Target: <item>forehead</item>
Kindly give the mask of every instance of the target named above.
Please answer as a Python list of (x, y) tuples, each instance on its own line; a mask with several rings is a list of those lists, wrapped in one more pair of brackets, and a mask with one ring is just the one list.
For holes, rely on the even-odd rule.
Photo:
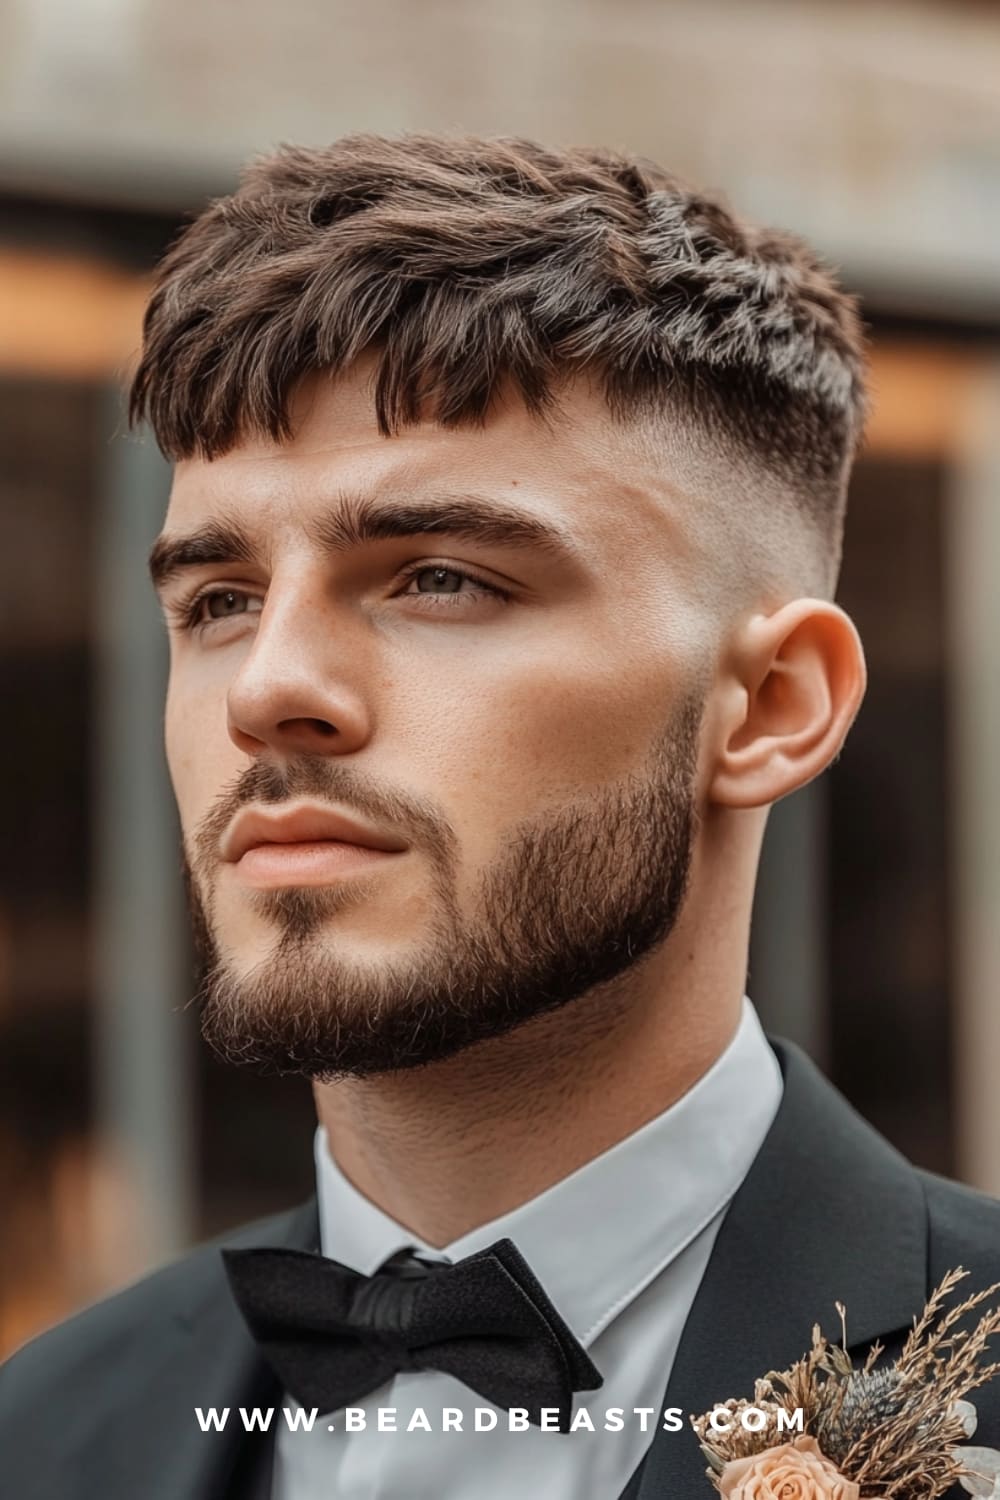
[(557, 409), (540, 419), (516, 399), (502, 399), (483, 425), (447, 429), (432, 421), (417, 423), (387, 438), (378, 429), (370, 371), (363, 366), (334, 380), (320, 373), (309, 377), (298, 386), (290, 407), (292, 435), (284, 442), (252, 436), (211, 462), (193, 457), (177, 464), (167, 517), (167, 531), (186, 529), (222, 512), (238, 515), (245, 526), (272, 536), (308, 527), (319, 517), (362, 498), (383, 496), (396, 502), (468, 493), (510, 511), (512, 505), (558, 529), (582, 548), (615, 540), (650, 546), (669, 533), (676, 549), (692, 512), (685, 492), (671, 480), (667, 455), (656, 455), (631, 425), (614, 421), (599, 391), (582, 381), (567, 384), (559, 393)]

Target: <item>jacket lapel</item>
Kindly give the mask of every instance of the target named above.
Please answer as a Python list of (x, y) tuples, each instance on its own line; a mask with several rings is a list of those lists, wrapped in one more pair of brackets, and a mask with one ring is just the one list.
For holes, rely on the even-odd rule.
[[(239, 1417), (239, 1407), (280, 1405), (280, 1386), (258, 1350), (229, 1291), (219, 1251), (222, 1240), (205, 1249), (205, 1267), (185, 1305), (176, 1315), (174, 1334), (177, 1342), (165, 1364), (161, 1390), (157, 1394), (156, 1426), (177, 1436), (168, 1457), (153, 1476), (144, 1475), (141, 1490), (145, 1500), (176, 1500), (180, 1495), (196, 1500), (238, 1500), (256, 1493), (267, 1497), (274, 1432), (248, 1436)], [(290, 1212), (235, 1232), (224, 1244), (243, 1247), (259, 1244), (319, 1250), (318, 1209), (314, 1196)], [(194, 1407), (230, 1407), (230, 1417), (223, 1432), (202, 1432), (195, 1418)]]
[(928, 1289), (926, 1255), (927, 1221), (922, 1188), (910, 1164), (860, 1118), (801, 1051), (790, 1043), (772, 1042), (784, 1075), (784, 1095), (772, 1128), (727, 1213), (682, 1336), (662, 1405), (681, 1409), (685, 1431), (658, 1433), (621, 1500), (708, 1500), (713, 1492), (705, 1474), (705, 1461), (687, 1419), (731, 1397), (752, 1397), (756, 1379), (801, 1357), (810, 1346), (812, 1326), (819, 1321), (828, 1337), (839, 1339), (838, 1299), (846, 1305), (849, 1345), (866, 1347), (909, 1326), (924, 1304)]

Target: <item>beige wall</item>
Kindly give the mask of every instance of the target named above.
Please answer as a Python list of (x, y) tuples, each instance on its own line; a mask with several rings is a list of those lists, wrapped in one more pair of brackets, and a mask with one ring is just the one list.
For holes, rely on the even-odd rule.
[(321, 141), (351, 129), (462, 128), (598, 141), (641, 149), (729, 195), (745, 211), (802, 229), (880, 299), (978, 305), (1000, 287), (1000, 10), (995, 5), (917, 0), (452, 0), (214, 0), (10, 0), (0, 14), (0, 183), (174, 202), (229, 184), (241, 159), (282, 139)]

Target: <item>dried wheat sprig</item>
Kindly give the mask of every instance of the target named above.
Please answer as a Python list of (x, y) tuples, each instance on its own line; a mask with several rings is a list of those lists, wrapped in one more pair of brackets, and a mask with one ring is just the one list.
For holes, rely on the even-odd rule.
[[(868, 1492), (904, 1497), (914, 1472), (918, 1472), (922, 1481), (933, 1481), (934, 1489), (925, 1489), (924, 1494), (939, 1494), (961, 1474), (961, 1464), (950, 1451), (966, 1436), (960, 1419), (950, 1414), (953, 1402), (1000, 1374), (1000, 1364), (979, 1365), (989, 1338), (1000, 1330), (1000, 1309), (988, 1310), (969, 1333), (952, 1333), (960, 1319), (1000, 1289), (1000, 1283), (985, 1288), (944, 1313), (940, 1312), (946, 1295), (968, 1274), (960, 1268), (946, 1276), (930, 1297), (922, 1315), (917, 1320), (895, 1367), (898, 1374), (899, 1411), (859, 1438), (842, 1460), (842, 1471)], [(880, 1486), (877, 1492), (868, 1488), (874, 1481)]]
[(904, 1345), (900, 1358), (905, 1359), (911, 1348), (921, 1341), (937, 1315), (941, 1305), (956, 1285), (970, 1274), (963, 1267), (959, 1266), (948, 1272), (940, 1283), (930, 1294), (922, 1313), (914, 1321), (914, 1325)]
[[(979, 1364), (991, 1337), (1000, 1332), (1000, 1307), (986, 1310), (972, 1329), (964, 1332), (956, 1325), (1000, 1289), (998, 1282), (945, 1310), (945, 1299), (968, 1274), (961, 1266), (948, 1273), (930, 1295), (905, 1342), (898, 1360), (888, 1368), (889, 1385), (879, 1381), (875, 1366), (884, 1349), (879, 1341), (871, 1347), (860, 1371), (854, 1369), (847, 1351), (845, 1309), (836, 1303), (841, 1322), (841, 1345), (832, 1344), (815, 1324), (810, 1351), (785, 1371), (772, 1371), (755, 1383), (754, 1404), (770, 1411), (772, 1417), (762, 1431), (747, 1432), (735, 1425), (726, 1434), (707, 1430), (708, 1414), (690, 1421), (700, 1437), (714, 1483), (729, 1460), (758, 1453), (777, 1443), (777, 1410), (802, 1408), (804, 1431), (831, 1443), (852, 1391), (852, 1408), (840, 1433), (845, 1441), (868, 1418), (873, 1422), (843, 1451), (834, 1450), (839, 1471), (859, 1486), (860, 1495), (885, 1500), (934, 1500), (963, 1475), (960, 1446), (966, 1434), (953, 1403), (1000, 1374), (1000, 1363)], [(724, 1406), (736, 1414), (750, 1403), (732, 1400)], [(867, 1378), (877, 1383), (870, 1390), (862, 1382)]]
[(870, 1490), (869, 1485), (887, 1486), (913, 1477), (916, 1472), (921, 1479), (932, 1477), (935, 1470), (944, 1475), (955, 1469), (952, 1479), (960, 1472), (949, 1451), (965, 1437), (960, 1419), (946, 1416), (937, 1405), (936, 1395), (925, 1402), (918, 1403), (888, 1419), (858, 1440), (841, 1461), (840, 1470), (862, 1488), (862, 1493), (882, 1493)]
[[(931, 1295), (926, 1307), (907, 1339), (897, 1363), (901, 1378), (906, 1380), (912, 1363), (917, 1377), (925, 1375), (929, 1356), (939, 1349), (950, 1349), (955, 1341), (946, 1337), (959, 1321), (988, 1298), (1000, 1291), (1000, 1282), (990, 1285), (938, 1316), (943, 1299), (954, 1286), (969, 1274), (960, 1267), (949, 1273)], [(1000, 1319), (995, 1311), (984, 1315), (974, 1332), (968, 1335), (961, 1335), (963, 1348), (968, 1341), (976, 1336), (985, 1323), (995, 1322), (994, 1333), (1000, 1326)]]

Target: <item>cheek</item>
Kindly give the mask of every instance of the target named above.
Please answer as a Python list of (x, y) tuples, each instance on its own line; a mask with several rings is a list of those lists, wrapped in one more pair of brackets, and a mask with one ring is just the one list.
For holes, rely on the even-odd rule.
[(639, 594), (627, 614), (611, 609), (586, 611), (553, 639), (522, 655), (508, 681), (489, 684), (498, 763), (522, 767), (525, 775), (537, 779), (544, 794), (548, 785), (555, 791), (594, 790), (645, 768), (654, 749), (670, 727), (682, 704), (705, 683), (708, 635), (705, 622), (691, 609), (680, 618), (652, 597), (644, 602)]
[(499, 768), (519, 768), (526, 777), (559, 787), (576, 784), (583, 788), (616, 779), (643, 764), (654, 742), (664, 730), (690, 676), (690, 664), (658, 641), (636, 635), (631, 642), (611, 633), (580, 631), (523, 650), (497, 672), (482, 671), (472, 710), (480, 729), (490, 734)]
[(644, 765), (686, 689), (690, 666), (675, 662), (656, 644), (645, 641), (623, 655), (620, 642), (605, 641), (583, 646), (579, 638), (519, 643), (517, 651), (479, 652), (463, 661), (453, 656), (443, 671), (432, 673), (411, 671), (382, 702), (389, 712), (381, 742), (395, 766), (396, 749), (409, 751), (406, 762), (399, 762), (400, 782), (424, 790), (447, 811), (458, 835), (464, 858), (473, 868), (493, 859), (513, 826), (552, 805), (618, 781)]
[(555, 784), (591, 787), (619, 778), (643, 763), (665, 723), (680, 687), (661, 663), (644, 663), (634, 658), (610, 663), (599, 653), (580, 661), (562, 661), (536, 671), (505, 695), (504, 712), (497, 722), (497, 748), (507, 762), (518, 763), (543, 782), (550, 776)]
[(183, 832), (189, 833), (210, 808), (221, 789), (245, 763), (245, 759), (233, 744), (226, 729), (225, 710), (217, 695), (201, 695), (180, 689), (172, 679), (167, 694), (165, 712), (165, 747), (167, 761)]

